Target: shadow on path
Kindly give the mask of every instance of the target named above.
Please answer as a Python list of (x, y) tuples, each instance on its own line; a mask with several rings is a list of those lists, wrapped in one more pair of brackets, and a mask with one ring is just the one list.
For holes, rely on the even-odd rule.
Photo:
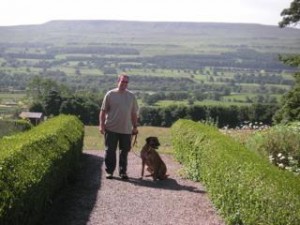
[(81, 160), (81, 167), (78, 174), (77, 180), (73, 183), (69, 184), (63, 189), (61, 191), (55, 199), (52, 205), (44, 219), (40, 224), (43, 225), (84, 225), (88, 223), (89, 218), (97, 199), (97, 194), (100, 187), (100, 181), (102, 176), (100, 167), (101, 169), (103, 162), (103, 158), (98, 156), (86, 153), (83, 152)]
[(203, 190), (199, 190), (197, 187), (184, 185), (178, 183), (175, 179), (169, 178), (165, 180), (160, 180), (156, 181), (144, 179), (135, 178), (131, 178), (126, 182), (129, 182), (135, 185), (137, 185), (152, 188), (165, 189), (169, 190), (182, 191), (187, 191), (192, 192), (205, 194), (207, 192)]

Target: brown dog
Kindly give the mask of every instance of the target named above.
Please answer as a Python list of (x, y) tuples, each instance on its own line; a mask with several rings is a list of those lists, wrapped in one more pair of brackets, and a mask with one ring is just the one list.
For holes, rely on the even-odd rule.
[(143, 147), (140, 154), (142, 160), (142, 164), (141, 179), (143, 179), (145, 166), (147, 165), (147, 169), (150, 173), (150, 176), (152, 176), (154, 181), (158, 179), (161, 180), (165, 179), (169, 176), (165, 173), (167, 172), (167, 168), (165, 164), (161, 158), (156, 150), (160, 145), (159, 141), (157, 137), (149, 137), (147, 138), (146, 139), (146, 143)]

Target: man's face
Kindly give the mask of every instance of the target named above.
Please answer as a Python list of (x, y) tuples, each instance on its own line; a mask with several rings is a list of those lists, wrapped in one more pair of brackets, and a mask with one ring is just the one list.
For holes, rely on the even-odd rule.
[(118, 82), (118, 89), (121, 91), (123, 91), (127, 89), (128, 84), (129, 80), (128, 77), (120, 77), (119, 81)]

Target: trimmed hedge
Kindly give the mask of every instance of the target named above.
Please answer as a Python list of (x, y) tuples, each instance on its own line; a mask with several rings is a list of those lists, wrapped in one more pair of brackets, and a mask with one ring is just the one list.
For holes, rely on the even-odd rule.
[(289, 172), (281, 170), (271, 164), (253, 151), (248, 150), (242, 145), (233, 140), (232, 138), (221, 133), (214, 127), (188, 120), (178, 120), (171, 128), (172, 140), (175, 153), (178, 160), (186, 166), (189, 176), (193, 179), (204, 183), (212, 201), (222, 215), (226, 222), (231, 225), (293, 225), (300, 224), (300, 185), (299, 178)]
[(70, 116), (62, 115), (48, 120), (26, 132), (2, 139), (0, 142), (0, 225), (10, 224), (19, 225), (36, 224), (40, 219), (56, 191), (61, 188), (75, 169), (77, 168), (82, 151), (84, 132), (83, 125), (75, 116)]

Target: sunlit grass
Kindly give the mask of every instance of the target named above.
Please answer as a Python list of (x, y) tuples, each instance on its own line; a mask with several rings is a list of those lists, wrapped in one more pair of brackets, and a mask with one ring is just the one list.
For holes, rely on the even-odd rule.
[(187, 77), (191, 77), (191, 73), (182, 71), (183, 70), (159, 69), (154, 69), (156, 70), (148, 69), (130, 69), (126, 71), (129, 74), (139, 76), (141, 75), (142, 76), (167, 77), (181, 77), (179, 78)]
[[(253, 93), (246, 93), (242, 94), (232, 94), (228, 96), (223, 96), (223, 99), (227, 101), (240, 101), (245, 102), (249, 99), (254, 99), (254, 98), (259, 96), (259, 94)], [(275, 97), (278, 102), (282, 96), (281, 94), (270, 94), (269, 97)]]
[(4, 93), (0, 93), (0, 98), (5, 99), (21, 99), (25, 97), (26, 95), (26, 93), (24, 92), (17, 92), (13, 93), (13, 92), (10, 93), (6, 92), (2, 92)]
[[(204, 106), (246, 106), (251, 104), (252, 103), (241, 102), (217, 101), (209, 100), (206, 100), (202, 101), (194, 101), (193, 105)], [(154, 105), (162, 107), (167, 107), (171, 105), (180, 105), (187, 106), (189, 105), (188, 100), (177, 101), (169, 100), (163, 100), (159, 101)]]

